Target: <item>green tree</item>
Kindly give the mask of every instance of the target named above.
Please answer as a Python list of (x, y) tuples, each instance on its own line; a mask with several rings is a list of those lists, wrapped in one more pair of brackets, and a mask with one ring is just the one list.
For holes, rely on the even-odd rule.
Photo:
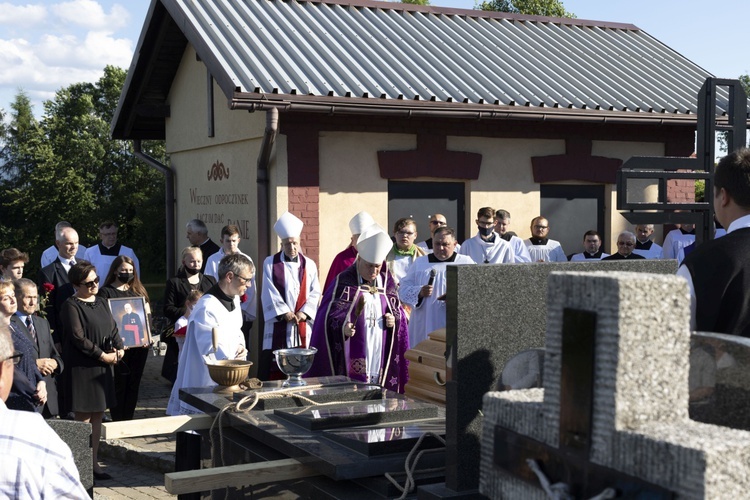
[[(165, 269), (164, 177), (133, 156), (131, 142), (109, 139), (109, 128), (127, 72), (119, 68), (107, 66), (102, 77), (95, 83), (77, 83), (59, 90), (52, 99), (44, 103), (44, 118), (36, 123), (28, 98), (21, 91), (13, 103), (10, 126), (4, 132), (4, 144), (0, 180), (0, 214), (3, 224), (0, 240), (4, 247), (15, 246), (31, 254), (30, 268), (37, 266), (39, 253), (50, 244), (55, 223), (60, 220), (69, 220), (78, 231), (81, 242), (90, 245), (96, 243), (99, 223), (105, 220), (114, 220), (120, 227), (119, 239), (134, 248), (139, 257), (144, 278), (163, 280)], [(143, 147), (160, 161), (166, 161), (163, 142), (146, 142)]]
[(411, 4), (418, 5), (425, 5), (423, 6), (430, 5), (430, 4), (429, 0), (401, 0), (401, 3)]
[(575, 18), (575, 14), (566, 11), (561, 0), (485, 0), (477, 5), (477, 9), (488, 11), (506, 12), (510, 13), (530, 15), (569, 18)]

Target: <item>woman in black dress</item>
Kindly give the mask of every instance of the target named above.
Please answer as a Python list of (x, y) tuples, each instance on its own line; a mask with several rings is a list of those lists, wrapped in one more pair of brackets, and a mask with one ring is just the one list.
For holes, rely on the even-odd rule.
[[(113, 421), (132, 420), (137, 404), (140, 384), (149, 352), (150, 345), (139, 343), (139, 347), (127, 347), (122, 362), (114, 366), (114, 376), (116, 405), (109, 410)], [(120, 255), (113, 261), (103, 285), (99, 290), (98, 295), (104, 299), (115, 298), (145, 298), (146, 302), (145, 307), (146, 321), (148, 321), (151, 313), (147, 291), (140, 281), (133, 260), (128, 256)], [(138, 336), (142, 339), (144, 331), (139, 331)], [(142, 324), (138, 321), (139, 330), (143, 328)], [(125, 331), (120, 331), (121, 336), (125, 335)]]
[(106, 479), (111, 478), (101, 467), (97, 459), (98, 446), (101, 434), (101, 425), (104, 411), (115, 404), (115, 398), (112, 368), (124, 355), (123, 344), (107, 303), (103, 298), (97, 297), (99, 278), (93, 265), (81, 260), (69, 269), (68, 278), (76, 293), (61, 306), (61, 320), (65, 328), (65, 333), (63, 353), (66, 369), (69, 373), (68, 383), (72, 409), (75, 413), (75, 420), (91, 423), (92, 429), (93, 470), (95, 479)]
[[(192, 290), (199, 290), (205, 293), (216, 283), (215, 279), (200, 272), (203, 261), (200, 247), (190, 246), (182, 250), (182, 263), (175, 278), (168, 280), (166, 284), (164, 299), (164, 314), (173, 326), (185, 312), (185, 301)], [(172, 336), (168, 340), (168, 348), (164, 360), (162, 370), (162, 376), (174, 383), (176, 377), (179, 355), (177, 343)]]

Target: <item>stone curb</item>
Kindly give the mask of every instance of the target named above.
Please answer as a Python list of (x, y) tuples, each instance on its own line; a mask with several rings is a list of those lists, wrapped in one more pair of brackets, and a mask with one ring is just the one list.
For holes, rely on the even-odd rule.
[(99, 454), (103, 457), (108, 457), (118, 459), (128, 463), (132, 463), (164, 473), (174, 472), (175, 468), (175, 458), (174, 453), (159, 453), (135, 446), (123, 440), (117, 439), (101, 441), (99, 445)]

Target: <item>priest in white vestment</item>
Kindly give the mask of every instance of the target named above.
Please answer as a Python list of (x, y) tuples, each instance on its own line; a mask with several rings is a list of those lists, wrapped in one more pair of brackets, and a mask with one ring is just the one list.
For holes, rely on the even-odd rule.
[(303, 227), (303, 221), (286, 211), (273, 226), (282, 243), (282, 251), (265, 259), (263, 266), (263, 279), (261, 300), (265, 321), (259, 371), (260, 378), (273, 380), (285, 378), (272, 359), (272, 350), (301, 346), (309, 346), (312, 328), (321, 295), (321, 291), (316, 264), (301, 253), (300, 238)]
[(399, 296), (402, 302), (411, 306), (412, 310), (409, 326), (409, 344), (413, 348), (420, 342), (426, 339), (428, 334), (446, 326), (446, 312), (445, 295), (447, 290), (446, 269), (448, 265), (459, 265), (475, 263), (470, 257), (456, 253), (456, 237), (453, 228), (441, 227), (433, 233), (433, 253), (419, 258), (410, 266), (406, 276), (401, 280), (399, 288)]
[(129, 257), (133, 260), (136, 273), (139, 277), (141, 274), (138, 259), (133, 249), (118, 242), (118, 226), (112, 221), (105, 221), (99, 226), (101, 242), (87, 249), (84, 254), (84, 259), (92, 263), (95, 267), (98, 276), (102, 277), (107, 275), (113, 262), (120, 254)]
[[(255, 272), (252, 262), (243, 254), (233, 254), (223, 258), (218, 266), (219, 281), (201, 297), (191, 313), (184, 345), (180, 352), (178, 371), (167, 408), (167, 415), (200, 413), (197, 409), (179, 400), (179, 390), (188, 387), (204, 387), (217, 385), (210, 377), (204, 361), (209, 360), (238, 359), (245, 360), (248, 353), (241, 328), (243, 320), (240, 305), (240, 298), (251, 285)], [(214, 344), (214, 330), (216, 334), (216, 344)]]

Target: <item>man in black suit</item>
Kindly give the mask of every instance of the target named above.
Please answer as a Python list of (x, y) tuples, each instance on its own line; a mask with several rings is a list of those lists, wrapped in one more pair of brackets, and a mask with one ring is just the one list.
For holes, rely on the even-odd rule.
[[(57, 348), (61, 350), (62, 340), (62, 332), (58, 320), (61, 306), (75, 291), (68, 279), (68, 272), (71, 266), (75, 264), (75, 257), (78, 247), (78, 234), (73, 228), (65, 227), (60, 230), (56, 242), (58, 249), (58, 257), (50, 264), (39, 271), (37, 283), (39, 294), (46, 294), (47, 298), (46, 310), (46, 317), (52, 329), (53, 338)], [(46, 290), (52, 287), (51, 291)]]
[(203, 259), (200, 271), (202, 274), (205, 270), (206, 264), (210, 256), (219, 251), (220, 247), (208, 237), (208, 229), (204, 222), (199, 219), (193, 219), (187, 223), (186, 227), (187, 231), (187, 238), (192, 246), (198, 246), (201, 250)]
[(48, 418), (59, 415), (58, 396), (56, 386), (56, 378), (63, 370), (63, 361), (52, 340), (49, 323), (43, 318), (36, 315), (38, 304), (38, 294), (35, 282), (24, 278), (14, 281), (15, 292), (18, 305), (18, 310), (11, 320), (24, 334), (28, 335), (35, 347), (35, 362), (45, 381), (47, 393), (47, 401), (43, 410), (43, 417)]

